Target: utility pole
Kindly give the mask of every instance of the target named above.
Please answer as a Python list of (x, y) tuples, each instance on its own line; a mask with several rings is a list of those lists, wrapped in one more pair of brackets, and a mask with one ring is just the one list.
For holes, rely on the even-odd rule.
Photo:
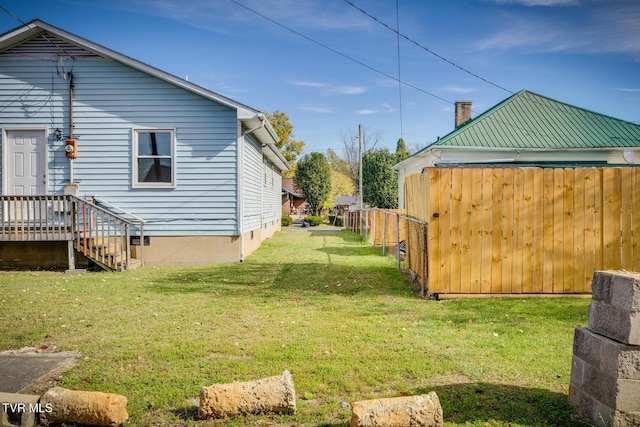
[(358, 191), (359, 197), (358, 203), (359, 205), (359, 209), (363, 209), (363, 164), (362, 166), (363, 158), (363, 134), (362, 123), (359, 126), (359, 193)]

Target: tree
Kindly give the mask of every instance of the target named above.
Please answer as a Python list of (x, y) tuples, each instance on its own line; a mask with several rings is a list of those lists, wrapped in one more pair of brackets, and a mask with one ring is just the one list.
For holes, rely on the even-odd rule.
[[(357, 187), (359, 172), (359, 165), (360, 145), (358, 132), (351, 131), (342, 131), (341, 136), (343, 144), (343, 163), (344, 170), (339, 170), (353, 180), (355, 186)], [(362, 147), (363, 153), (374, 149), (381, 139), (381, 132), (367, 132), (365, 128), (363, 132), (363, 142)]]
[(395, 155), (396, 153), (396, 158), (397, 162), (404, 160), (410, 156), (410, 153), (403, 138), (400, 138), (397, 143), (396, 150)]
[(355, 189), (355, 187), (351, 179), (342, 173), (332, 168), (331, 169), (331, 192), (328, 198), (324, 204), (323, 203), (323, 208), (326, 208), (330, 209), (336, 207), (336, 201), (339, 197), (346, 196), (353, 196)]
[(318, 214), (320, 209), (329, 197), (331, 190), (331, 170), (328, 162), (323, 153), (313, 152), (304, 156), (296, 163), (296, 173), (294, 177), (294, 184), (303, 194), (306, 201), (309, 205), (310, 211), (314, 214)]
[(290, 122), (287, 114), (278, 110), (277, 110), (271, 114), (267, 114), (269, 121), (279, 138), (279, 142), (276, 145), (290, 165), (291, 170), (283, 173), (283, 177), (292, 177), (295, 173), (296, 161), (297, 157), (303, 153), (305, 143), (302, 141), (297, 141), (292, 138), (294, 138), (293, 131), (294, 127)]
[(376, 207), (386, 209), (390, 209), (397, 208), (398, 192), (398, 179), (392, 167), (396, 162), (397, 157), (387, 149), (380, 149), (367, 152), (363, 158), (363, 200), (365, 204)]

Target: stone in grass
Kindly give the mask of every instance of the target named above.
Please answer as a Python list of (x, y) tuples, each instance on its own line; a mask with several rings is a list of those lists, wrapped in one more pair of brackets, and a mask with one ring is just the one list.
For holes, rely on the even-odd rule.
[(281, 413), (292, 414), (296, 412), (295, 390), (291, 374), (285, 370), (281, 375), (247, 382), (237, 382), (226, 384), (215, 384), (201, 389), (198, 416), (200, 420), (226, 418), (244, 414), (269, 413)]
[(349, 427), (441, 427), (443, 423), (443, 414), (439, 399), (434, 391), (427, 394), (412, 396), (366, 400), (351, 403), (352, 414)]
[(61, 387), (54, 387), (46, 392), (40, 399), (41, 407), (45, 408), (40, 414), (40, 420), (45, 425), (52, 424), (73, 423), (77, 424), (104, 427), (124, 425), (128, 418), (127, 405), (127, 398), (121, 395), (90, 391), (76, 391), (65, 389)]

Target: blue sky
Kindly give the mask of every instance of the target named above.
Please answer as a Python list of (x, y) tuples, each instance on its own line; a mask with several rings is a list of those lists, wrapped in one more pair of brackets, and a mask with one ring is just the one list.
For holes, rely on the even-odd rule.
[(411, 150), (421, 147), (454, 130), (454, 101), (472, 100), (474, 117), (523, 88), (554, 99), (628, 121), (640, 123), (640, 0), (152, 0), (0, 0), (0, 4), (12, 14), (0, 10), (0, 33), (36, 18), (200, 85), (267, 113), (280, 109), (289, 115), (296, 139), (306, 141), (305, 152), (333, 150), (342, 151), (344, 137), (357, 134), (358, 125), (362, 123), (367, 137), (378, 139), (378, 147), (395, 148), (397, 140), (402, 136)]

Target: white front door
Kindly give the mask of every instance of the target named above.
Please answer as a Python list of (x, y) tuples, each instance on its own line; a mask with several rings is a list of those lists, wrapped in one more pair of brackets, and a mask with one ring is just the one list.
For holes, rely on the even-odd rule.
[(3, 192), (6, 195), (45, 195), (47, 188), (47, 152), (45, 130), (11, 130), (7, 132), (6, 157), (6, 187)]
[[(46, 134), (44, 130), (9, 130), (6, 134), (6, 144), (4, 144), (5, 166), (3, 173), (5, 177), (3, 189), (4, 195), (26, 196), (47, 195), (47, 157)], [(17, 199), (4, 202), (2, 207), (3, 213), (3, 221), (10, 221), (17, 224), (42, 223), (47, 217), (47, 204), (32, 200), (23, 200)]]

